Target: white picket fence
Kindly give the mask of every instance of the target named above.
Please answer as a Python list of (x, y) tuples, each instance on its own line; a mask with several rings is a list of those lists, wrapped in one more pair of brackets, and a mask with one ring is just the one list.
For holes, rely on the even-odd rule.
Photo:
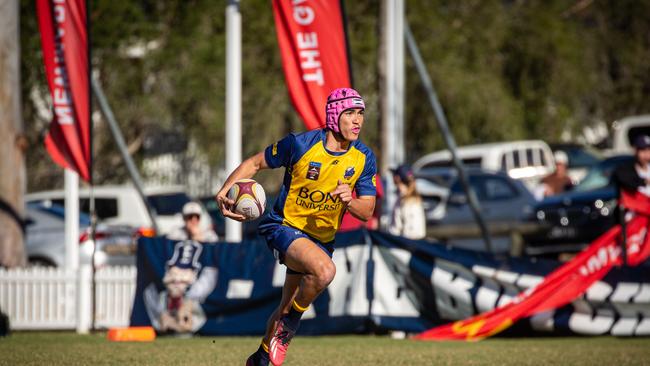
[[(77, 327), (78, 305), (77, 289), (79, 283), (76, 272), (61, 268), (34, 267), (21, 269), (0, 269), (0, 310), (9, 316), (11, 328), (15, 330), (73, 329)], [(128, 325), (135, 291), (136, 267), (106, 267), (96, 271), (95, 290), (95, 324), (97, 328), (105, 328)]]

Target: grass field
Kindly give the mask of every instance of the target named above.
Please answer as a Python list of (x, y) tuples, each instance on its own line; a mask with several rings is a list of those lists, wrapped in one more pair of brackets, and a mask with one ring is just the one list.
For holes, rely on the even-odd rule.
[[(406, 340), (395, 340), (388, 337), (366, 336), (333, 336), (329, 337), (298, 337), (293, 342), (285, 365), (503, 365), (650, 365), (650, 338), (615, 338), (611, 337), (573, 338), (492, 339), (476, 343), (450, 342), (435, 343)], [(82, 336), (69, 332), (17, 332), (6, 338), (0, 338), (0, 365), (216, 365), (244, 365), (245, 358), (258, 347), (259, 337), (196, 337), (187, 339), (163, 337), (151, 343), (115, 343), (107, 341), (104, 333)]]

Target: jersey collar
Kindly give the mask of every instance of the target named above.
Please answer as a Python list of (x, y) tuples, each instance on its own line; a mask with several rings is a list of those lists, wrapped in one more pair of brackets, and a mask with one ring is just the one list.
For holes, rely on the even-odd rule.
[(352, 141), (349, 145), (347, 150), (345, 151), (339, 152), (335, 152), (331, 151), (326, 148), (326, 142), (327, 130), (328, 129), (325, 128), (321, 129), (321, 142), (323, 147), (326, 152), (327, 153), (333, 156), (341, 156), (345, 154), (350, 151), (352, 147), (356, 145), (358, 142), (358, 140), (354, 141)]

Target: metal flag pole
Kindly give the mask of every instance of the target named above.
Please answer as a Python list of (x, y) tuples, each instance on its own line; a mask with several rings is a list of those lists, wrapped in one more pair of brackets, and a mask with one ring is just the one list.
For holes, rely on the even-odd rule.
[(121, 154), (133, 183), (145, 206), (152, 223), (152, 227), (156, 233), (156, 236), (160, 234), (158, 229), (155, 210), (147, 198), (144, 193), (143, 185), (136, 167), (128, 152), (126, 144), (110, 107), (102, 90), (99, 84), (94, 77), (91, 77), (92, 90), (99, 103), (100, 108), (108, 123), (111, 132)]
[(90, 325), (90, 330), (94, 331), (96, 327), (96, 274), (95, 257), (97, 249), (96, 236), (97, 219), (94, 188), (94, 170), (93, 147), (93, 131), (92, 108), (93, 104), (92, 99), (92, 81), (91, 37), (90, 8), (90, 1), (86, 0), (86, 22), (88, 73), (88, 91), (89, 95), (88, 100), (89, 106), (88, 110), (89, 132), (90, 136), (89, 141), (89, 195), (89, 210), (91, 223), (90, 226), (90, 239), (92, 243), (92, 252), (90, 260), (91, 272), (91, 302)]
[(66, 247), (65, 266), (67, 269), (77, 272), (79, 265), (79, 177), (77, 173), (70, 169), (64, 169), (64, 192), (65, 227), (64, 231)]
[(404, 23), (404, 33), (409, 51), (412, 57), (424, 88), (425, 88), (430, 102), (436, 117), (436, 121), (452, 157), (452, 161), (459, 174), (460, 181), (467, 196), (472, 213), (480, 228), (487, 252), (492, 252), (492, 247), (488, 230), (484, 220), (481, 214), (479, 202), (474, 191), (469, 184), (468, 178), (462, 163), (458, 157), (457, 153), (455, 140), (449, 128), (446, 117), (438, 99), (430, 77), (423, 61), (416, 43), (407, 22)]

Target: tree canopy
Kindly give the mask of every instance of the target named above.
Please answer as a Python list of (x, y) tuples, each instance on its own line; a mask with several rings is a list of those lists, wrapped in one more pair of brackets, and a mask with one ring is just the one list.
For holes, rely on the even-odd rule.
[[(564, 131), (575, 133), (599, 120), (609, 122), (623, 116), (645, 113), (650, 102), (650, 2), (629, 0), (508, 0), (494, 1), (406, 0), (407, 17), (459, 145), (534, 137), (555, 142)], [(215, 168), (224, 167), (225, 78), (225, 3), (205, 0), (131, 1), (90, 0), (92, 63), (137, 162), (145, 156), (144, 138), (157, 131), (172, 131), (192, 140)], [(243, 144), (245, 156), (255, 153), (290, 131), (305, 130), (291, 105), (285, 85), (270, 1), (242, 1), (243, 59)], [(26, 131), (31, 147), (28, 152), (28, 189), (51, 188), (62, 183), (61, 171), (47, 157), (42, 144), (48, 121), (38, 110), (47, 94), (34, 1), (21, 1), (22, 102)], [(380, 147), (380, 1), (345, 1), (355, 86), (367, 100), (366, 124), (363, 140), (376, 150)], [(406, 120), (408, 161), (443, 146), (432, 111), (407, 53)], [(97, 184), (122, 182), (127, 174), (104, 123), (97, 117), (94, 148)]]

